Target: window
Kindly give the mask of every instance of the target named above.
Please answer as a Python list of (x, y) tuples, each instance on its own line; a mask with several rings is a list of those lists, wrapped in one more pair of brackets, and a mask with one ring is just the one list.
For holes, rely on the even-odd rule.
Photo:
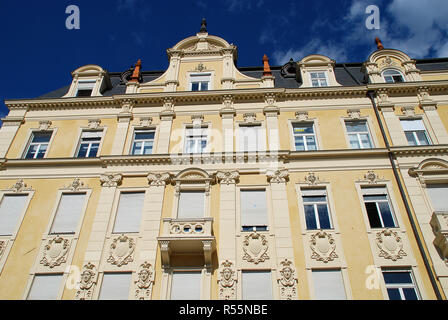
[(239, 151), (249, 152), (258, 151), (264, 149), (264, 144), (262, 125), (239, 125)]
[(383, 71), (383, 77), (387, 84), (388, 83), (399, 83), (404, 82), (404, 80), (403, 76), (399, 71), (391, 69), (390, 69)]
[(332, 223), (328, 206), (327, 201), (327, 195), (325, 189), (308, 189), (304, 190), (301, 190), (304, 207), (306, 224), (308, 230), (327, 229), (332, 229)]
[(444, 212), (448, 212), (448, 184), (429, 184), (431, 185), (427, 185), (427, 190), (429, 194), (434, 211)]
[(145, 192), (128, 192), (120, 194), (119, 202), (116, 216), (113, 231), (113, 233), (126, 233), (139, 232), (144, 202)]
[(81, 139), (77, 155), (78, 158), (83, 158), (96, 157), (97, 155), (101, 140), (102, 136), (102, 131), (83, 131), (81, 135)]
[(23, 211), (28, 195), (4, 195), (0, 205), (0, 236), (8, 236), (12, 235), (17, 225), (19, 219)]
[(134, 133), (134, 139), (133, 141), (131, 154), (134, 155), (143, 155), (152, 154), (153, 152), (155, 132), (154, 130), (136, 130)]
[(266, 231), (268, 228), (268, 218), (267, 211), (266, 194), (265, 190), (241, 190), (240, 194), (241, 202), (241, 225), (243, 231)]
[(205, 191), (181, 191), (179, 196), (178, 211), (178, 219), (183, 219), (202, 218), (204, 217), (205, 201)]
[(128, 300), (132, 273), (104, 273), (99, 296), (98, 300)]
[(205, 152), (207, 145), (207, 138), (208, 134), (207, 133), (208, 127), (186, 127), (185, 149), (184, 147), (185, 153), (201, 153)]
[(328, 80), (327, 82), (326, 72), (320, 71), (322, 72), (310, 72), (310, 76), (312, 85), (314, 87), (324, 87), (328, 86)]
[(363, 198), (369, 221), (371, 228), (390, 228), (397, 227), (393, 213), (389, 202), (388, 195), (386, 188), (382, 187), (376, 188), (362, 188)]
[(59, 295), (59, 291), (61, 284), (63, 276), (62, 274), (38, 274), (40, 275), (35, 275), (27, 298), (29, 300), (56, 300)]
[(317, 150), (316, 138), (314, 131), (314, 123), (293, 123), (293, 131), (295, 147), (296, 151), (304, 151)]
[(74, 194), (68, 193), (66, 194), (62, 194), (60, 199), (55, 217), (51, 229), (50, 234), (71, 234), (76, 232), (82, 210), (84, 206), (85, 200), (85, 194)]
[(373, 146), (371, 140), (370, 135), (367, 124), (367, 121), (346, 121), (345, 123), (347, 132), (349, 139), (351, 149), (359, 149), (372, 148)]
[(383, 270), (383, 277), (385, 282), (388, 295), (390, 300), (419, 300), (419, 296), (412, 272), (408, 270)]
[(401, 123), (408, 142), (410, 146), (430, 145), (430, 141), (425, 127), (423, 121), (420, 119), (415, 119), (411, 120), (401, 120)]
[(39, 132), (33, 132), (32, 134), (31, 141), (28, 147), (25, 157), (26, 159), (30, 159), (43, 158), (48, 148), (49, 142), (51, 138), (52, 135), (52, 131), (43, 131)]
[(190, 90), (193, 91), (206, 91), (210, 89), (211, 76), (210, 72), (206, 74), (191, 74), (190, 77)]
[(79, 81), (78, 83), (76, 95), (78, 97), (82, 97), (91, 96), (96, 81), (92, 80), (94, 81)]
[(201, 272), (185, 272), (175, 271), (172, 276), (171, 291), (171, 300), (200, 300), (201, 296)]
[(344, 284), (342, 275), (341, 270), (312, 270), (312, 276), (314, 285), (315, 297), (318, 300), (345, 300), (346, 296)]
[(242, 271), (242, 296), (243, 300), (272, 300), (273, 298), (272, 288), (271, 271)]

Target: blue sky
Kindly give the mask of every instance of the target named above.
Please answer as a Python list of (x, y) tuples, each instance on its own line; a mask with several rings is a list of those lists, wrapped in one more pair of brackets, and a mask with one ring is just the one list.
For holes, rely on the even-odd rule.
[[(209, 34), (219, 36), (236, 45), (239, 53), (238, 66), (261, 66), (263, 53), (269, 55), (271, 65), (281, 65), (291, 58), (298, 60), (311, 53), (325, 54), (339, 62), (363, 62), (375, 48), (374, 37), (380, 36), (386, 48), (401, 49), (414, 58), (448, 57), (448, 6), (445, 0), (324, 0), (305, 1), (267, 0), (198, 0), (180, 1), (108, 0), (8, 1), (0, 0), (0, 63), (3, 75), (0, 79), (0, 116), (4, 117), (8, 112), (3, 103), (4, 99), (32, 98), (69, 84), (71, 80), (70, 72), (82, 65), (97, 64), (112, 72), (125, 71), (141, 57), (144, 70), (165, 70), (168, 64), (166, 50), (181, 40), (198, 32), (203, 16), (207, 19)], [(380, 10), (380, 30), (368, 30), (364, 24), (368, 16), (365, 12), (367, 5), (377, 5)], [(65, 11), (68, 5), (77, 5), (80, 10), (80, 30), (69, 30), (64, 26), (68, 15)]]

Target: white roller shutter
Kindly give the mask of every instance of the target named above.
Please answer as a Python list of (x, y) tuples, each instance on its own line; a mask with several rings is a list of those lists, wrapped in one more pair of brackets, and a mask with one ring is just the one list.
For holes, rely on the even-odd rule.
[(100, 294), (99, 296), (99, 300), (128, 300), (129, 296), (129, 292), (131, 281), (131, 277), (132, 273), (105, 273), (103, 277)]
[(205, 193), (202, 191), (181, 191), (180, 193), (178, 207), (178, 219), (187, 219), (202, 218), (204, 217), (205, 197)]
[(315, 295), (316, 300), (345, 300), (346, 297), (342, 275), (341, 270), (316, 270), (312, 272), (314, 285)]
[(76, 231), (81, 213), (84, 206), (85, 194), (62, 194), (51, 230), (51, 233), (73, 233)]
[(273, 300), (272, 288), (271, 271), (242, 271), (242, 290), (243, 300)]
[(431, 199), (432, 205), (435, 211), (448, 211), (448, 184), (434, 184), (432, 185), (428, 185), (427, 188), (429, 194)]
[(30, 291), (27, 298), (29, 300), (55, 300), (58, 298), (59, 290), (61, 285), (63, 274), (43, 274), (41, 275), (35, 275)]
[(265, 190), (241, 190), (241, 226), (267, 226), (268, 224), (267, 208), (266, 199), (266, 195)]
[(0, 235), (12, 235), (12, 234), (17, 226), (19, 218), (23, 212), (26, 201), (28, 195), (4, 195), (0, 205)]
[(137, 193), (121, 193), (120, 196), (118, 208), (113, 231), (115, 233), (124, 233), (139, 232), (140, 227), (143, 208), (145, 192), (139, 192)]
[(201, 296), (201, 272), (173, 272), (172, 278), (171, 291), (171, 300), (200, 300)]
[(401, 123), (404, 131), (419, 131), (426, 130), (424, 124), (422, 120), (400, 120)]

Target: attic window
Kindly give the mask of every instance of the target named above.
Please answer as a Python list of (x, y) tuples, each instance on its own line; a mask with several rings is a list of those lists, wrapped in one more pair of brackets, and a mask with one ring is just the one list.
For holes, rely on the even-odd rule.
[(91, 96), (92, 94), (95, 83), (94, 79), (93, 81), (79, 81), (78, 83), (76, 96), (79, 97), (84, 97)]
[(318, 72), (310, 72), (311, 82), (313, 87), (324, 87), (328, 86), (328, 82), (326, 74), (326, 72), (320, 71)]
[(211, 74), (209, 73), (206, 73), (202, 74), (191, 74), (190, 77), (190, 90), (193, 91), (206, 91), (210, 89), (211, 78)]
[(383, 71), (383, 76), (386, 83), (400, 83), (404, 82), (404, 80), (403, 76), (399, 71), (391, 69), (390, 69)]

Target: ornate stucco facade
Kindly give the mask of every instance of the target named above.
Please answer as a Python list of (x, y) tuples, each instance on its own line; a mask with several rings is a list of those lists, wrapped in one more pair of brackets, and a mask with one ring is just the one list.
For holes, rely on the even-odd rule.
[[(5, 101), (10, 111), (0, 130), (0, 215), (8, 209), (16, 215), (7, 221), (12, 226), (0, 236), (0, 299), (25, 299), (46, 296), (58, 299), (99, 299), (107, 297), (106, 287), (123, 288), (108, 276), (126, 275), (127, 286), (120, 298), (166, 300), (174, 297), (176, 274), (199, 274), (199, 299), (243, 299), (249, 295), (250, 272), (265, 275), (272, 299), (323, 299), (322, 273), (338, 272), (341, 299), (390, 299), (389, 273), (404, 272), (413, 280), (408, 285), (419, 299), (445, 299), (448, 291), (448, 212), (436, 209), (427, 188), (436, 185), (447, 192), (448, 170), (448, 59), (414, 60), (401, 51), (379, 47), (364, 63), (339, 64), (329, 58), (316, 54), (276, 67), (263, 58), (263, 67), (236, 68), (237, 48), (220, 37), (209, 35), (203, 24), (200, 32), (167, 50), (169, 65), (166, 71), (142, 71), (142, 61), (123, 73), (111, 73), (96, 65), (83, 66), (72, 72), (72, 84), (38, 98)], [(35, 288), (51, 278), (55, 285), (46, 286), (50, 293)]]

